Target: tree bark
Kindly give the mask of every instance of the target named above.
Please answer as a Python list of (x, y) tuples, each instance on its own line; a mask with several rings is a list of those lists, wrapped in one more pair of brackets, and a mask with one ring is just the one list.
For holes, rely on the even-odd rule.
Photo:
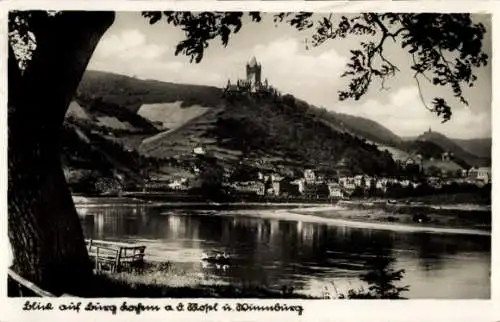
[(13, 267), (16, 272), (48, 291), (58, 294), (67, 293), (83, 295), (92, 275), (92, 269), (85, 246), (82, 229), (63, 172), (60, 159), (60, 133), (65, 114), (99, 39), (114, 21), (114, 12), (62, 12), (54, 17), (43, 17), (44, 13), (36, 13), (40, 18), (30, 27), (35, 35), (37, 47), (31, 62), (21, 76), (11, 48), (9, 52), (8, 88), (8, 233), (13, 255)]

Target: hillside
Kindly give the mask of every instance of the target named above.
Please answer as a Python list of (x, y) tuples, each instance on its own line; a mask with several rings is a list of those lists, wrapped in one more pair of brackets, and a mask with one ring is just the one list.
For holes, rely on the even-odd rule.
[(333, 112), (329, 112), (332, 114), (332, 117), (340, 121), (342, 126), (343, 126), (351, 132), (362, 137), (375, 142), (395, 147), (400, 146), (403, 140), (398, 136), (388, 129), (382, 125), (372, 120), (361, 117), (345, 114)]
[(174, 158), (187, 154), (197, 145), (203, 145), (219, 158), (235, 162), (242, 159), (259, 160), (276, 167), (300, 163), (304, 165), (327, 168), (333, 168), (337, 162), (344, 158), (348, 160), (349, 166), (353, 172), (379, 173), (394, 171), (394, 163), (390, 156), (381, 152), (374, 146), (363, 142), (362, 140), (340, 131), (315, 115), (314, 111), (309, 111), (310, 106), (290, 95), (279, 97), (251, 97), (241, 96), (225, 100), (224, 104), (191, 121), (174, 131), (166, 132), (144, 140), (139, 149), (141, 153), (151, 157), (162, 158)]
[(157, 126), (141, 116), (115, 104), (103, 101), (99, 96), (94, 99), (76, 97), (69, 106), (63, 128), (62, 159), (67, 180), (74, 191), (82, 191), (91, 192), (95, 190), (97, 182), (111, 182), (125, 186), (130, 185), (135, 186), (143, 182), (143, 169), (154, 164), (154, 160), (150, 160), (139, 155), (135, 149), (143, 139), (159, 133)]
[(147, 164), (147, 160), (134, 152), (124, 150), (121, 145), (110, 140), (104, 135), (83, 125), (76, 122), (71, 118), (67, 118), (63, 127), (63, 136), (61, 157), (65, 172), (66, 178), (73, 191), (93, 192), (97, 189), (96, 184), (103, 181), (110, 181), (125, 186), (132, 184), (134, 186), (143, 182), (143, 178), (140, 170)]
[(170, 103), (181, 101), (183, 106), (199, 105), (204, 106), (217, 106), (221, 103), (222, 92), (220, 88), (209, 86), (179, 84), (164, 82), (153, 80), (144, 80), (126, 76), (105, 72), (89, 70), (85, 73), (79, 85), (77, 92), (77, 97), (85, 99), (93, 99), (99, 97), (105, 102), (112, 103), (125, 108), (135, 113), (143, 104)]
[(427, 142), (431, 142), (438, 146), (447, 152), (452, 152), (456, 158), (464, 161), (470, 166), (482, 166), (488, 163), (488, 158), (482, 158), (469, 152), (465, 150), (453, 140), (440, 133), (432, 131), (428, 131), (417, 137), (416, 141)]
[[(104, 115), (100, 115), (97, 124), (119, 131), (130, 132), (131, 128), (138, 127), (143, 129), (148, 128), (147, 132), (175, 130), (181, 127), (204, 114), (210, 119), (209, 110), (225, 104), (221, 89), (216, 87), (208, 86), (169, 83), (152, 80), (144, 80), (111, 73), (96, 71), (87, 71), (84, 76), (77, 91), (76, 101), (83, 106), (90, 107), (89, 103), (100, 99), (96, 113), (104, 106)], [(431, 136), (424, 134), (416, 138), (401, 138), (377, 122), (365, 118), (339, 113), (327, 111), (310, 105), (295, 98), (297, 104), (306, 106), (306, 113), (327, 126), (340, 133), (348, 134), (374, 143), (382, 150), (388, 150), (395, 159), (399, 158), (414, 151), (408, 149), (408, 142), (426, 140), (435, 143), (444, 150), (453, 152), (457, 158), (463, 160), (469, 165), (483, 165), (491, 163), (491, 139), (463, 140), (450, 139), (438, 133), (433, 132)], [(137, 148), (139, 142), (137, 138), (120, 138), (131, 147)], [(124, 110), (132, 112), (125, 116), (120, 117)], [(148, 125), (142, 120), (149, 120)], [(96, 121), (95, 116), (92, 122)]]
[[(151, 121), (158, 122), (158, 114), (171, 114), (167, 117), (160, 115), (164, 120), (168, 119), (168, 124), (163, 124), (167, 128), (173, 128), (181, 126), (185, 121), (178, 108), (192, 107), (186, 114), (200, 114), (208, 108), (218, 106), (223, 102), (222, 92), (220, 88), (209, 86), (177, 84), (152, 80), (143, 80), (122, 75), (98, 71), (87, 71), (84, 76), (79, 86), (77, 97), (82, 100), (100, 98), (104, 101), (123, 107), (142, 116), (148, 115)], [(339, 130), (374, 142), (392, 146), (400, 144), (402, 140), (388, 129), (375, 121), (360, 117), (330, 111), (312, 106), (296, 98), (296, 101), (308, 106), (308, 113), (315, 115)], [(169, 105), (167, 109), (157, 109), (156, 105)], [(179, 117), (182, 119), (180, 124), (176, 124)], [(199, 107), (196, 112), (194, 107)], [(157, 114), (151, 118), (151, 114)]]
[[(366, 143), (365, 137), (370, 136), (370, 141), (381, 141), (393, 143), (396, 139), (383, 127), (367, 120), (360, 126), (355, 125), (356, 118), (328, 113), (290, 95), (261, 97), (250, 97), (242, 96), (225, 98), (220, 88), (203, 86), (167, 83), (133, 78), (104, 72), (88, 71), (80, 84), (75, 101), (67, 115), (69, 123), (82, 132), (93, 135), (92, 140), (87, 143), (102, 154), (109, 151), (109, 147), (102, 148), (111, 143), (121, 147), (123, 154), (117, 159), (124, 160), (126, 153), (136, 153), (143, 158), (158, 160), (164, 167), (187, 166), (194, 147), (203, 145), (228, 167), (244, 161), (257, 167), (288, 168), (311, 166), (326, 169), (334, 167), (340, 161), (354, 172), (387, 173), (397, 170), (389, 154), (378, 150), (375, 145)], [(136, 165), (124, 165), (133, 172)], [(382, 138), (377, 138), (376, 132), (384, 133)]]
[(490, 138), (479, 138), (477, 139), (453, 139), (453, 141), (457, 143), (462, 149), (468, 152), (481, 158), (491, 159), (492, 139)]

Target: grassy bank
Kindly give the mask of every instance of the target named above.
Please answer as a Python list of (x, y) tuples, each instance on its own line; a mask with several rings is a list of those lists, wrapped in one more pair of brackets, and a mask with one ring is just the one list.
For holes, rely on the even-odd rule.
[(145, 297), (150, 298), (263, 298), (261, 299), (292, 298), (313, 299), (313, 297), (295, 293), (291, 290), (285, 287), (281, 292), (272, 290), (262, 286), (256, 285), (228, 284), (216, 281), (203, 281), (198, 276), (181, 271), (168, 264), (150, 264), (145, 270), (140, 272), (129, 272), (115, 273), (103, 272), (95, 273), (94, 278), (94, 293), (89, 297), (137, 297), (141, 298)]

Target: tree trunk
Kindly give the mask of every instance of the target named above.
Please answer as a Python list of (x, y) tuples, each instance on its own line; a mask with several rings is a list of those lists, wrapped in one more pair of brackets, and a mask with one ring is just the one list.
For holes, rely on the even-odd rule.
[(113, 22), (115, 13), (105, 12), (65, 12), (49, 18), (43, 12), (38, 12), (30, 29), (35, 33), (37, 48), (25, 72), (21, 75), (11, 49), (9, 53), (8, 135), (8, 233), (13, 255), (13, 266), (14, 270), (40, 287), (55, 294), (68, 293), (82, 296), (93, 272), (85, 246), (82, 230), (63, 172), (60, 159), (60, 132), (66, 111), (95, 48), (100, 38)]

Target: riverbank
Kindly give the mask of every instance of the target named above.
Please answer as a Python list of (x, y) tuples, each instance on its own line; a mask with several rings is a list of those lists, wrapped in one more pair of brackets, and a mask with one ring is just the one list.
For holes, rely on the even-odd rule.
[(95, 197), (73, 196), (74, 201), (77, 208), (107, 207), (135, 207), (140, 206), (161, 208), (167, 215), (169, 209), (178, 209), (189, 210), (201, 215), (249, 216), (285, 220), (311, 222), (371, 229), (463, 234), (491, 235), (491, 205), (463, 204), (425, 204), (421, 202), (389, 202), (385, 200), (362, 200), (340, 201), (335, 204), (331, 203), (257, 202), (220, 203), (210, 202), (180, 202), (152, 200), (147, 201), (140, 199), (124, 197)]
[(168, 263), (158, 263), (150, 264), (144, 271), (114, 273), (106, 272), (95, 273), (94, 278), (95, 285), (94, 292), (91, 297), (122, 297), (145, 298), (237, 298), (284, 299), (317, 299), (315, 297), (295, 292), (284, 284), (282, 291), (275, 291), (262, 286), (231, 283), (225, 283), (219, 280), (208, 281), (195, 274), (183, 271)]
[(129, 197), (91, 197), (79, 195), (73, 195), (73, 199), (74, 203), (77, 208), (94, 207), (134, 207), (138, 206), (149, 207), (155, 207), (181, 209), (201, 209), (206, 210), (215, 209), (282, 209), (303, 208), (323, 206), (329, 206), (333, 203), (321, 202), (310, 203), (308, 202), (270, 202), (221, 202), (199, 201), (179, 201), (171, 200), (167, 201), (160, 199), (147, 200)]
[(296, 214), (319, 217), (336, 224), (362, 228), (397, 230), (404, 231), (483, 235), (491, 235), (491, 210), (473, 207), (454, 208), (433, 206), (397, 204), (388, 204), (384, 202), (341, 202), (334, 206), (326, 207), (313, 207), (305, 209), (295, 209), (289, 211)]

